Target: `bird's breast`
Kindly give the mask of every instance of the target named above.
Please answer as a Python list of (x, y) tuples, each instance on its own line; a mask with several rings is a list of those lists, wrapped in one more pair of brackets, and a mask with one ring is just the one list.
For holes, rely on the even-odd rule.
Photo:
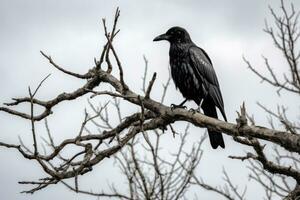
[(187, 56), (182, 55), (179, 55), (175, 56), (170, 56), (171, 75), (177, 88), (179, 88), (180, 91), (185, 98), (193, 100), (197, 102), (203, 97), (202, 84), (201, 80), (197, 79), (197, 78), (192, 66), (190, 64)]

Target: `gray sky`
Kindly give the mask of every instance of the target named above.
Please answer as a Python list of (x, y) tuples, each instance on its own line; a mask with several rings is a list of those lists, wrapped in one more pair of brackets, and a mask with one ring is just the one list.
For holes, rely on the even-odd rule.
[[(208, 1), (202, 0), (165, 0), (141, 1), (137, 0), (119, 1), (92, 0), (86, 1), (74, 0), (70, 1), (48, 0), (40, 1), (0, 0), (0, 7), (0, 72), (1, 76), (0, 83), (1, 96), (0, 103), (7, 102), (12, 98), (27, 95), (27, 85), (34, 87), (48, 74), (52, 74), (38, 94), (40, 98), (51, 98), (63, 91), (71, 91), (84, 83), (62, 74), (49, 65), (39, 53), (40, 49), (51, 55), (55, 61), (70, 70), (83, 73), (92, 66), (94, 57), (99, 57), (100, 51), (105, 40), (100, 19), (106, 17), (110, 25), (116, 8), (120, 6), (121, 14), (119, 28), (122, 30), (115, 41), (115, 46), (123, 63), (125, 74), (125, 79), (131, 88), (139, 92), (142, 84), (137, 84), (143, 72), (143, 53), (149, 59), (149, 73), (158, 72), (158, 79), (154, 89), (154, 98), (159, 99), (161, 90), (160, 85), (168, 76), (168, 50), (169, 46), (166, 42), (152, 43), (154, 37), (166, 31), (169, 27), (177, 25), (184, 27), (188, 30), (194, 42), (206, 50), (212, 60), (219, 79), (229, 121), (235, 122), (236, 112), (244, 100), (249, 112), (254, 114), (258, 125), (267, 125), (266, 114), (256, 106), (257, 100), (273, 109), (279, 104), (288, 105), (291, 118), (295, 120), (299, 112), (299, 105), (295, 96), (287, 95), (277, 96), (274, 88), (264, 84), (259, 84), (259, 79), (250, 72), (242, 60), (243, 55), (248, 58), (261, 72), (266, 72), (261, 57), (262, 53), (269, 58), (276, 73), (283, 73), (285, 62), (280, 58), (281, 54), (273, 48), (271, 39), (262, 31), (265, 18), (269, 19), (268, 4), (272, 3), (274, 8), (278, 8), (279, 1), (255, 0), (250, 1), (230, 0), (225, 1), (213, 0)], [(0, 186), (1, 199), (85, 199), (86, 197), (71, 193), (61, 185), (52, 186), (31, 196), (18, 193), (26, 187), (16, 184), (21, 180), (30, 180), (41, 177), (41, 171), (36, 163), (26, 160), (12, 150), (1, 148), (0, 153), (1, 166), (0, 171)], [(198, 168), (206, 181), (220, 186), (222, 178), (221, 172), (223, 165), (238, 183), (249, 184), (249, 197), (257, 197), (256, 187), (248, 179), (244, 164), (227, 158), (230, 154), (241, 155), (245, 150), (239, 145), (232, 142), (230, 137), (225, 137), (227, 148), (223, 151), (212, 151), (207, 141), (204, 147), (205, 151), (203, 164)], [(87, 97), (73, 102), (63, 104), (54, 109), (55, 114), (49, 117), (50, 126), (57, 142), (74, 135), (79, 128)], [(17, 142), (18, 134), (30, 145), (30, 124), (24, 120), (0, 113), (0, 141), (11, 142)], [(115, 174), (116, 170), (112, 170), (110, 161), (105, 161), (90, 174), (81, 180), (86, 183), (86, 188), (96, 186), (102, 188), (107, 188), (107, 178), (120, 182)], [(166, 104), (177, 103), (182, 100), (182, 96), (172, 85), (169, 90)], [(206, 199), (212, 195), (200, 190), (202, 198)], [(193, 139), (197, 141), (197, 129), (192, 128)], [(300, 1), (295, 1), (296, 8), (300, 9)], [(44, 132), (42, 122), (37, 129)], [(166, 144), (172, 145), (173, 140), (165, 140)], [(19, 108), (28, 111), (28, 106)], [(189, 107), (196, 106), (190, 102)], [(113, 174), (108, 177), (102, 174)], [(240, 170), (240, 174), (236, 174), (236, 170)]]

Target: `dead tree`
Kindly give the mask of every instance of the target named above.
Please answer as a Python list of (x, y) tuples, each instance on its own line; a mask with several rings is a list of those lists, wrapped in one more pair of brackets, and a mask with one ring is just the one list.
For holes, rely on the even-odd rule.
[[(172, 124), (178, 121), (185, 121), (199, 127), (203, 127), (220, 131), (232, 137), (236, 142), (253, 148), (253, 152), (249, 152), (244, 156), (231, 156), (232, 159), (248, 160), (250, 164), (251, 177), (266, 188), (266, 196), (270, 199), (275, 195), (289, 199), (296, 199), (300, 192), (300, 173), (298, 169), (300, 146), (299, 123), (289, 121), (285, 114), (285, 109), (279, 109), (278, 113), (271, 112), (266, 107), (262, 107), (285, 126), (285, 130), (278, 130), (274, 127), (268, 128), (256, 125), (253, 119), (248, 117), (243, 104), (235, 123), (224, 122), (204, 115), (200, 113), (193, 113), (183, 109), (172, 109), (162, 103), (166, 92), (162, 95), (162, 100), (158, 101), (151, 98), (151, 91), (156, 79), (155, 72), (147, 85), (144, 78), (143, 95), (131, 90), (124, 80), (126, 69), (119, 58), (113, 42), (118, 33), (117, 24), (120, 13), (117, 8), (111, 32), (108, 31), (105, 20), (103, 19), (104, 34), (107, 40), (99, 58), (94, 60), (95, 65), (84, 74), (69, 71), (58, 64), (49, 56), (43, 52), (40, 52), (50, 63), (53, 67), (69, 76), (86, 81), (81, 87), (71, 92), (58, 94), (54, 99), (42, 100), (36, 97), (47, 77), (42, 80), (36, 89), (28, 88), (28, 96), (21, 98), (13, 98), (12, 102), (6, 104), (0, 110), (10, 115), (27, 119), (31, 126), (33, 148), (29, 148), (20, 140), (20, 144), (9, 144), (4, 141), (0, 142), (0, 146), (17, 150), (24, 158), (37, 162), (45, 173), (45, 177), (35, 181), (22, 181), (21, 184), (33, 185), (31, 189), (23, 192), (33, 193), (53, 184), (62, 183), (74, 191), (85, 193), (78, 186), (78, 177), (92, 171), (93, 167), (108, 158), (116, 157), (129, 183), (129, 194), (122, 194), (112, 188), (113, 194), (101, 194), (105, 196), (113, 195), (122, 199), (156, 198), (163, 199), (176, 199), (183, 196), (188, 186), (192, 184), (221, 194), (228, 199), (244, 199), (244, 193), (240, 194), (230, 180), (229, 176), (224, 171), (225, 179), (228, 184), (223, 190), (206, 184), (193, 173), (201, 158), (201, 141), (187, 154), (179, 149), (173, 163), (164, 162), (159, 155), (159, 139), (163, 130), (170, 129), (175, 134)], [(42, 152), (41, 145), (35, 125), (53, 113), (53, 108), (65, 101), (69, 103), (73, 100), (86, 95), (95, 98), (110, 97), (118, 111), (119, 124), (115, 126), (109, 123), (108, 103), (97, 107), (93, 107), (94, 114), (85, 113), (85, 118), (79, 128), (77, 136), (73, 138), (68, 138), (58, 144), (54, 144), (53, 135), (48, 131), (48, 139), (43, 141), (51, 147)], [(298, 63), (299, 53), (296, 49), (296, 43), (299, 36), (298, 24), (297, 20), (299, 15), (292, 5), (290, 13), (281, 1), (283, 16), (279, 17), (271, 8), (279, 33), (267, 24), (265, 30), (273, 39), (277, 48), (282, 51), (290, 70), (290, 76), (284, 75), (282, 82), (273, 72), (268, 60), (264, 59), (272, 78), (267, 77), (256, 71), (249, 61), (245, 60), (251, 70), (265, 81), (278, 88), (278, 92), (285, 90), (300, 95), (300, 83)], [(139, 139), (145, 140), (145, 148), (153, 159), (149, 162), (139, 157), (135, 150)], [(136, 106), (139, 110), (123, 117), (117, 106), (120, 101)], [(14, 106), (28, 103), (30, 107), (30, 113), (17, 111)], [(79, 151), (67, 157), (61, 153), (71, 146), (76, 146)], [(154, 168), (154, 179), (150, 178), (140, 165)], [(264, 151), (270, 146), (274, 147), (276, 155), (273, 159)], [(100, 132), (94, 132), (87, 129), (87, 124), (93, 124), (101, 128)], [(34, 115), (36, 107), (43, 107), (42, 113)], [(101, 89), (102, 84), (111, 85), (111, 90)], [(74, 179), (74, 186), (65, 182), (69, 179)], [(112, 70), (118, 70), (118, 77), (112, 75)], [(172, 167), (165, 171), (161, 169), (162, 165)], [(186, 130), (182, 137), (182, 145), (187, 134)], [(100, 119), (102, 123), (98, 124), (96, 119)], [(165, 181), (172, 185), (164, 185)], [(156, 142), (150, 140), (152, 136)], [(176, 176), (180, 176), (177, 180)]]
[[(265, 199), (283, 198), (287, 200), (300, 198), (300, 193), (299, 180), (293, 179), (284, 172), (292, 172), (294, 169), (298, 174), (300, 165), (299, 151), (293, 152), (274, 144), (267, 143), (263, 144), (256, 138), (248, 137), (247, 139), (233, 138), (238, 142), (253, 147), (255, 153), (250, 152), (245, 156), (231, 156), (232, 159), (248, 160), (250, 172), (249, 177), (255, 181), (265, 189)], [(284, 73), (282, 77), (276, 74), (273, 69), (272, 62), (265, 57), (263, 57), (268, 74), (260, 73), (245, 57), (244, 60), (251, 71), (260, 78), (262, 82), (265, 82), (275, 87), (279, 97), (282, 92), (291, 93), (300, 97), (300, 75), (299, 62), (300, 54), (298, 41), (300, 34), (298, 18), (299, 18), (300, 12), (295, 9), (293, 4), (287, 5), (281, 0), (280, 9), (280, 13), (276, 13), (271, 6), (269, 9), (274, 21), (274, 26), (270, 26), (266, 20), (264, 30), (272, 39), (275, 46), (282, 54), (283, 58), (286, 62), (286, 66), (288, 74)], [(276, 112), (258, 102), (258, 106), (262, 108), (269, 116), (269, 123), (271, 128), (282, 127), (288, 132), (296, 136), (299, 136), (300, 125), (299, 121), (291, 121), (287, 116), (287, 111), (288, 105), (278, 105)], [(253, 117), (246, 115), (250, 121), (252, 125), (256, 125)], [(265, 149), (269, 150), (267, 154)]]

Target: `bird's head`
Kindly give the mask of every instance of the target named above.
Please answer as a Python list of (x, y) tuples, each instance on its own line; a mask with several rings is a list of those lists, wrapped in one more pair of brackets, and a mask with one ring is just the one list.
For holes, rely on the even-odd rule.
[(183, 28), (179, 27), (172, 27), (164, 34), (160, 35), (156, 37), (155, 37), (153, 41), (157, 41), (166, 40), (170, 42), (171, 43), (184, 43), (191, 42), (191, 39), (188, 32)]

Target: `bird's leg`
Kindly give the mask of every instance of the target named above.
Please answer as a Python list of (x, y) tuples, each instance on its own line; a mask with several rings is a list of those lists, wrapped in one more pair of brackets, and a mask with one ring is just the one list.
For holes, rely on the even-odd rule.
[(172, 104), (171, 105), (171, 110), (173, 110), (177, 108), (181, 108), (186, 109), (187, 107), (183, 105), (186, 103), (187, 99), (186, 98), (183, 102), (178, 105)]
[(197, 108), (198, 109), (194, 109), (192, 108), (188, 110), (194, 114), (197, 113), (195, 112), (201, 113), (201, 109), (200, 111), (201, 107), (202, 103), (203, 103), (202, 99), (201, 99), (199, 104)]

